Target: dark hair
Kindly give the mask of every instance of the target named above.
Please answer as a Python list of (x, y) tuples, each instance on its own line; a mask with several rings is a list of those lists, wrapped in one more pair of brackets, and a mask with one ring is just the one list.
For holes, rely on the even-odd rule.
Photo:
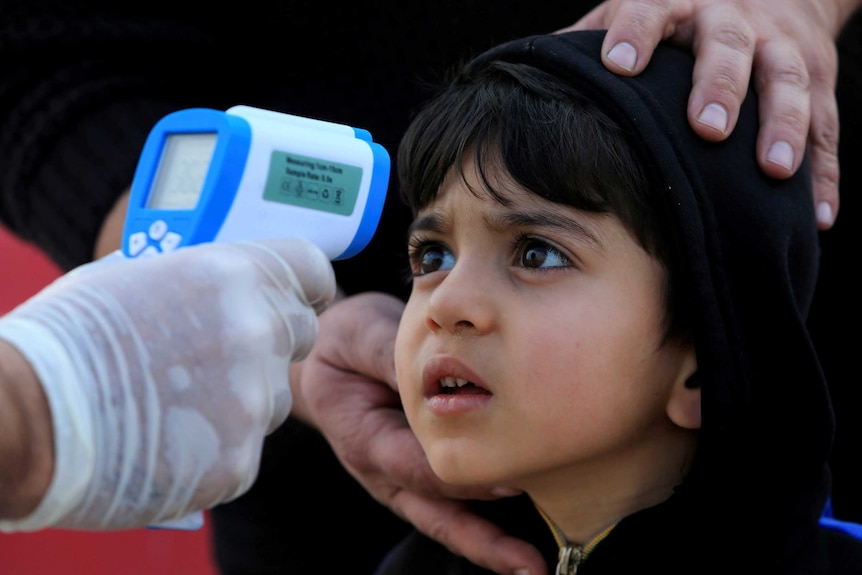
[(416, 114), (398, 148), (397, 171), (401, 190), (415, 214), (433, 201), (450, 170), (456, 169), (464, 180), (465, 160), (475, 161), (486, 193), (503, 204), (508, 203), (487, 177), (489, 170), (502, 167), (515, 183), (545, 199), (589, 212), (616, 215), (644, 249), (667, 268), (666, 293), (666, 338), (688, 334), (674, 303), (671, 239), (661, 224), (656, 195), (634, 150), (627, 142), (628, 135), (595, 104), (577, 89), (549, 73), (526, 64), (492, 61), (484, 65), (462, 68), (454, 74), (444, 88)]

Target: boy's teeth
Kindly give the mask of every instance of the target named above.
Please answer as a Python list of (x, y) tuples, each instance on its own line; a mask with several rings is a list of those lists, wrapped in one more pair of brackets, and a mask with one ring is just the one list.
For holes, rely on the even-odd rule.
[(468, 381), (464, 379), (452, 377), (445, 377), (441, 379), (441, 387), (446, 388), (462, 387), (466, 385)]

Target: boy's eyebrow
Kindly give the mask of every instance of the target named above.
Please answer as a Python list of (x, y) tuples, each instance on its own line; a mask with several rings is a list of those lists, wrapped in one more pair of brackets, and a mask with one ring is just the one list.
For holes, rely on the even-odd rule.
[(592, 229), (581, 222), (576, 218), (567, 217), (558, 213), (542, 210), (528, 212), (522, 211), (508, 212), (499, 219), (498, 223), (488, 222), (493, 226), (503, 229), (514, 227), (532, 227), (553, 228), (562, 233), (574, 235), (601, 249), (602, 245), (598, 234)]
[[(556, 229), (563, 233), (575, 235), (595, 246), (601, 248), (602, 244), (597, 233), (576, 219), (568, 217), (549, 211), (540, 210), (531, 212), (517, 211), (508, 212), (498, 218), (486, 218), (491, 229), (504, 230), (514, 227), (542, 227)], [(442, 217), (434, 212), (416, 218), (410, 225), (408, 229), (408, 236), (420, 231), (443, 233), (447, 227)]]
[(442, 233), (445, 228), (441, 217), (434, 213), (416, 217), (407, 229), (408, 236), (412, 235), (418, 231), (433, 232)]

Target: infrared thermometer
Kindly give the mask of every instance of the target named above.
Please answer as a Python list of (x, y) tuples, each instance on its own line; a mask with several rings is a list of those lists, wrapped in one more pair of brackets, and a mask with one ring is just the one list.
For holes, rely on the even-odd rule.
[[(390, 174), (390, 157), (385, 149), (373, 141), (369, 131), (350, 126), (241, 105), (222, 111), (206, 108), (191, 108), (168, 114), (157, 123), (148, 135), (133, 178), (124, 227), (121, 252), (126, 258), (150, 257), (200, 243), (291, 237), (300, 237), (313, 241), (332, 261), (352, 257), (366, 246), (374, 234), (381, 215)], [(197, 513), (149, 527), (173, 529), (199, 529), (203, 524), (203, 513)]]
[(166, 115), (150, 131), (139, 160), (131, 189), (123, 236), (122, 251), (127, 258), (149, 257), (199, 243), (287, 237), (300, 237), (313, 241), (333, 261), (354, 256), (368, 244), (378, 225), (389, 181), (390, 157), (365, 129), (241, 105), (222, 111), (205, 108), (186, 109)]

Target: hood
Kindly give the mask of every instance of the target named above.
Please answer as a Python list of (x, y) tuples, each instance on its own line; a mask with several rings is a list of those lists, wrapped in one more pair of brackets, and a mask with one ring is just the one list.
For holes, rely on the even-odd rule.
[(474, 63), (494, 59), (531, 64), (570, 81), (598, 102), (614, 120), (633, 135), (632, 141), (649, 177), (666, 191), (665, 220), (676, 238), (676, 258), (687, 271), (682, 288), (687, 292), (687, 313), (693, 320), (702, 393), (701, 445), (694, 468), (669, 505), (690, 525), (708, 521), (713, 528), (758, 532), (762, 544), (787, 545), (788, 534), (804, 537), (806, 529), (814, 529), (825, 502), (829, 479), (827, 461), (833, 433), (833, 418), (826, 382), (806, 326), (818, 272), (819, 250), (808, 162), (789, 180), (768, 179), (756, 164), (757, 95), (751, 90), (743, 104), (737, 126), (726, 142), (707, 143), (693, 132), (686, 117), (694, 57), (686, 50), (659, 45), (646, 71), (631, 79), (608, 72), (599, 59), (604, 31), (535, 36), (505, 43), (479, 56)]

